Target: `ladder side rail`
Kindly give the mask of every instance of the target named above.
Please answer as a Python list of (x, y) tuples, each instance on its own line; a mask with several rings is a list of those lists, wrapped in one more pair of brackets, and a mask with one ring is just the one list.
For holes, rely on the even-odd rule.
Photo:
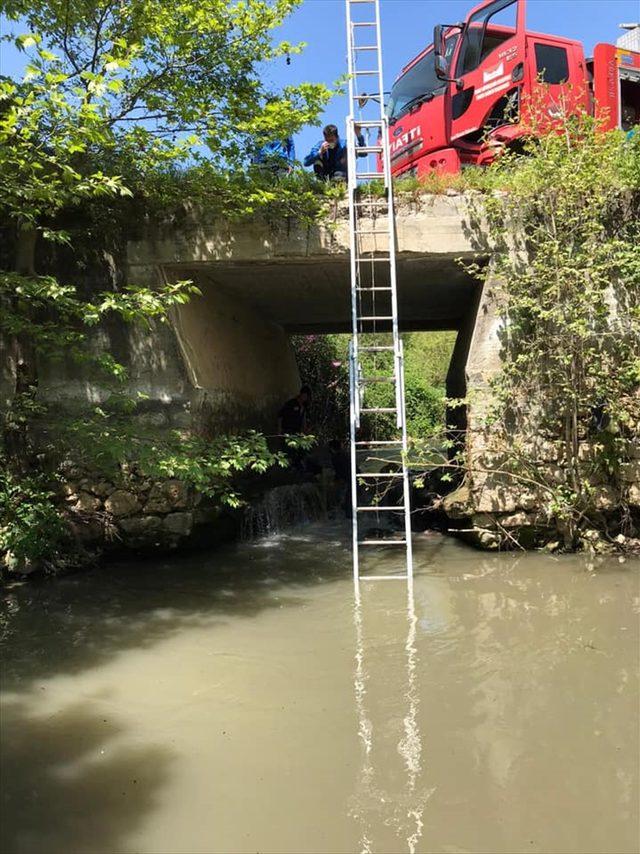
[[(379, 0), (374, 0), (375, 6), (376, 39), (377, 53), (378, 86), (380, 113), (380, 118), (383, 122), (385, 118), (384, 91), (382, 64), (382, 44)], [(383, 132), (383, 148), (386, 142), (388, 148), (388, 137), (384, 137), (384, 129)], [(385, 177), (385, 186), (390, 187), (387, 183)]]
[[(393, 322), (392, 320), (392, 330), (394, 346), (398, 355), (400, 354), (399, 340), (396, 264), (395, 250), (396, 246), (395, 219), (391, 173), (389, 143), (389, 128), (382, 94), (384, 90), (382, 63), (382, 41), (379, 0), (374, 0), (375, 6), (376, 37), (378, 72), (378, 92), (381, 93), (379, 100), (381, 128), (380, 126), (384, 183), (387, 193), (388, 208), (387, 212), (388, 230), (390, 278)], [(396, 383), (396, 397), (399, 398), (398, 391), (400, 383)], [(398, 413), (400, 417), (400, 401), (397, 399)], [(397, 426), (401, 427), (399, 416)]]
[[(356, 232), (357, 219), (354, 201), (357, 188), (357, 178), (355, 174), (356, 163), (355, 165), (354, 127), (353, 117), (349, 116), (347, 123), (347, 154), (349, 213), (350, 232), (349, 236), (350, 248), (351, 313), (352, 317), (352, 337), (354, 353), (354, 358), (357, 364), (359, 359), (358, 348), (358, 283), (359, 279), (358, 266), (359, 259), (358, 254), (358, 240)], [(361, 406), (356, 401), (356, 421), (358, 427), (360, 420), (359, 411)]]
[(387, 193), (388, 212), (387, 210), (390, 271), (393, 324), (393, 339), (399, 355), (399, 339), (397, 291), (396, 263), (395, 250), (396, 246), (395, 219), (391, 173), (389, 142), (389, 126), (382, 94), (384, 90), (382, 63), (382, 41), (379, 0), (375, 0), (376, 20), (376, 35), (378, 70), (378, 90), (381, 94), (379, 101), (380, 110), (382, 159), (384, 183)]
[[(352, 333), (352, 342), (354, 361), (356, 368), (359, 360), (358, 347), (358, 283), (359, 279), (358, 262), (357, 222), (355, 202), (355, 196), (358, 184), (356, 171), (357, 163), (355, 148), (354, 110), (355, 96), (355, 63), (354, 36), (351, 18), (351, 7), (348, 0), (345, 5), (346, 10), (347, 47), (349, 83), (349, 96), (350, 110), (347, 120), (347, 186), (349, 209), (350, 233), (350, 267), (351, 289)], [(360, 427), (360, 403), (356, 380), (358, 375), (354, 371), (353, 393), (355, 404), (355, 421), (356, 427)]]
[(357, 508), (358, 504), (357, 495), (357, 480), (356, 421), (355, 400), (357, 391), (356, 387), (355, 364), (353, 338), (349, 345), (350, 402), (350, 437), (351, 443), (350, 452), (351, 472), (350, 470), (351, 484), (352, 539), (353, 570), (354, 582), (358, 591), (359, 573), (358, 517)]
[(398, 378), (396, 385), (396, 401), (398, 409), (397, 427), (402, 429), (403, 423), (401, 416), (404, 396), (403, 383), (400, 379), (400, 375), (403, 369), (401, 358), (401, 342), (399, 328), (399, 316), (397, 290), (396, 259), (396, 243), (395, 220), (393, 201), (393, 192), (390, 175), (390, 165), (388, 141), (388, 126), (385, 120), (383, 128), (386, 142), (383, 146), (383, 162), (387, 184), (388, 202), (388, 235), (389, 273), (391, 292), (392, 334), (394, 347), (396, 371)]
[(350, 420), (351, 505), (352, 519), (352, 542), (353, 576), (357, 596), (359, 589), (359, 560), (357, 498), (357, 462), (356, 431), (359, 424), (359, 396), (356, 373), (358, 356), (357, 303), (357, 288), (358, 280), (355, 195), (357, 184), (353, 113), (355, 104), (354, 95), (354, 37), (352, 24), (350, 3), (346, 2), (346, 22), (348, 67), (349, 81), (348, 85), (350, 110), (347, 120), (347, 187), (349, 208), (350, 238), (350, 276), (351, 290), (352, 336), (349, 345)]
[(406, 569), (409, 584), (412, 588), (413, 580), (412, 537), (411, 523), (410, 482), (407, 456), (408, 452), (404, 379), (404, 363), (403, 342), (400, 340), (401, 369), (399, 378), (401, 387), (402, 428), (402, 459), (403, 481), (403, 496), (406, 551)]

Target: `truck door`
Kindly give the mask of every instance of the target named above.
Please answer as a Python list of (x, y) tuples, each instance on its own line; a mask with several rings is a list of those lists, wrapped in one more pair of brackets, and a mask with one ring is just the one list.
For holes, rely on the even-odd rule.
[(542, 36), (531, 36), (528, 44), (529, 56), (529, 66), (532, 118), (536, 123), (539, 130), (543, 130), (547, 124), (552, 125), (564, 116), (573, 114), (581, 107), (588, 109), (588, 90), (586, 65), (581, 46), (574, 42)]
[(467, 19), (455, 60), (453, 75), (462, 85), (451, 84), (451, 114), (450, 119), (451, 141), (470, 135), (470, 142), (479, 140), (487, 118), (495, 112), (495, 108), (500, 100), (511, 94), (517, 97), (524, 80), (525, 58), (525, 20), (526, 0), (486, 0), (471, 11)]

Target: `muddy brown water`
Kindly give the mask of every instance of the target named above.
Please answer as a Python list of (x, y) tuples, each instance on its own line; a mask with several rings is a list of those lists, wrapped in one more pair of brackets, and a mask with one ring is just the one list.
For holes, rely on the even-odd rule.
[[(13, 585), (5, 593), (2, 712), (2, 854), (122, 852), (479, 852), (636, 852), (639, 846), (638, 789), (638, 562), (607, 559), (594, 566), (583, 558), (509, 554), (486, 556), (438, 536), (416, 537), (416, 581), (412, 602), (401, 582), (365, 586), (360, 607), (355, 608), (346, 528), (317, 524), (258, 543), (234, 545), (215, 553), (112, 567), (50, 583)], [(380, 557), (378, 570), (391, 568), (392, 554)]]

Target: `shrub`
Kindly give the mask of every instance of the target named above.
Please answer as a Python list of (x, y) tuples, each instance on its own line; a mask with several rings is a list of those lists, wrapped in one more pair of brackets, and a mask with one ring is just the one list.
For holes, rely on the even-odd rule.
[(52, 561), (68, 539), (68, 530), (56, 504), (50, 481), (43, 476), (34, 475), (18, 477), (13, 475), (7, 466), (3, 464), (0, 470), (0, 551), (6, 568), (19, 571), (44, 561)]

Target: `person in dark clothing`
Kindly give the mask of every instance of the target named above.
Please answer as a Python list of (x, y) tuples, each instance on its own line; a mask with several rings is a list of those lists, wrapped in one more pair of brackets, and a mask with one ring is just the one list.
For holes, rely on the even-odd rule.
[[(309, 386), (303, 385), (297, 396), (287, 401), (278, 413), (278, 433), (288, 435), (302, 434), (308, 432), (307, 409), (311, 399), (311, 391)], [(306, 458), (307, 452), (301, 448), (285, 447), (292, 468), (302, 472), (306, 472)]]
[(343, 448), (340, 439), (334, 439), (329, 442), (328, 446), (330, 454), (331, 462), (334, 472), (334, 476), (337, 481), (348, 482), (351, 477), (351, 466), (349, 454)]
[(329, 450), (336, 483), (340, 491), (338, 494), (342, 493), (341, 497), (344, 513), (347, 518), (351, 518), (352, 513), (351, 498), (352, 493), (351, 474), (351, 462), (350, 455), (342, 446), (342, 442), (338, 439), (334, 439), (329, 442)]
[(287, 401), (278, 413), (278, 434), (298, 434), (307, 432), (307, 409), (311, 399), (311, 392), (309, 386), (302, 386), (297, 396)]
[[(314, 146), (304, 160), (304, 166), (312, 166), (316, 175), (324, 180), (339, 179), (346, 180), (348, 168), (347, 145), (340, 139), (336, 125), (330, 124), (323, 129), (323, 139)], [(358, 126), (355, 126), (357, 140), (360, 147), (365, 145), (365, 140)]]

